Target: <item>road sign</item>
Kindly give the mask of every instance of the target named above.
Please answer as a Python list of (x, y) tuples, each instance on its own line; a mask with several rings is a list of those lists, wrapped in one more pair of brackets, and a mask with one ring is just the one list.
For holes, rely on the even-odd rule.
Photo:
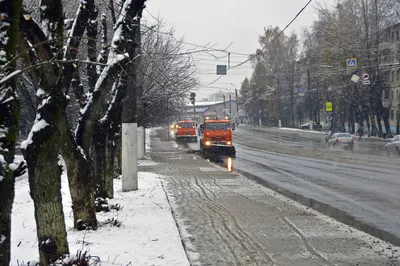
[(295, 95), (296, 94), (300, 91), (296, 88), (294, 90)]
[(333, 115), (333, 112), (327, 112), (328, 119), (329, 117), (330, 119)]
[(358, 65), (357, 60), (357, 58), (349, 58), (347, 59), (346, 60), (346, 66), (347, 70), (350, 70), (357, 69)]
[(356, 83), (360, 80), (360, 77), (356, 75), (353, 75), (351, 78), (352, 81)]
[(217, 65), (217, 75), (226, 75), (227, 71), (227, 66), (225, 65)]
[(302, 86), (299, 90), (299, 96), (304, 96), (305, 92), (305, 90)]
[(362, 83), (364, 85), (370, 85), (370, 80), (363, 80)]
[(369, 81), (370, 80), (370, 76), (367, 72), (363, 72), (361, 79), (364, 81), (368, 81), (367, 80)]
[(332, 102), (326, 102), (326, 111), (328, 112), (332, 112), (333, 110), (333, 106)]

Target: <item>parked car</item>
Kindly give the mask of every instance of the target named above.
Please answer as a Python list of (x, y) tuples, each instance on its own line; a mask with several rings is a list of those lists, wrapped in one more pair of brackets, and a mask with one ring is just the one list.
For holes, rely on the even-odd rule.
[(397, 155), (400, 156), (400, 135), (395, 135), (387, 144), (386, 142), (385, 149), (386, 152), (389, 156), (392, 152), (393, 153)]
[[(322, 130), (322, 126), (320, 123), (318, 126), (316, 122), (313, 122), (312, 125), (312, 130), (318, 130), (318, 131)], [(310, 128), (310, 123), (306, 123), (306, 124), (301, 125), (300, 129), (305, 130), (311, 129)]]
[(342, 147), (346, 149), (349, 148), (349, 149), (353, 149), (354, 145), (354, 139), (350, 133), (334, 133), (328, 141), (327, 143), (329, 148), (331, 146), (336, 146), (340, 145)]

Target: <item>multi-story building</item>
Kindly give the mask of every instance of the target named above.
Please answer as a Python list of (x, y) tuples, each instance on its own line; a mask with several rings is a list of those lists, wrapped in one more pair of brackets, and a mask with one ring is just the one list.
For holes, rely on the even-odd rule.
[(386, 42), (382, 43), (381, 47), (383, 54), (388, 55), (383, 58), (384, 64), (388, 65), (389, 72), (387, 76), (387, 81), (386, 83), (387, 87), (384, 91), (383, 96), (383, 101), (384, 107), (389, 108), (390, 124), (392, 133), (396, 133), (399, 134), (400, 112), (400, 22), (391, 27), (386, 30), (386, 37), (385, 35)]

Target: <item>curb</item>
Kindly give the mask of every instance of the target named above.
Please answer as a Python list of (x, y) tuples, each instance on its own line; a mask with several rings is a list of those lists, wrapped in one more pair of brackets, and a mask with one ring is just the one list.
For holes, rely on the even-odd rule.
[(260, 184), (269, 188), (304, 205), (309, 207), (319, 212), (324, 214), (352, 227), (376, 237), (382, 240), (390, 243), (397, 246), (400, 246), (400, 237), (369, 224), (359, 220), (355, 217), (348, 213), (330, 205), (304, 196), (298, 193), (293, 192), (276, 185), (268, 181), (257, 176), (242, 170), (235, 169), (236, 172), (246, 177), (255, 181)]

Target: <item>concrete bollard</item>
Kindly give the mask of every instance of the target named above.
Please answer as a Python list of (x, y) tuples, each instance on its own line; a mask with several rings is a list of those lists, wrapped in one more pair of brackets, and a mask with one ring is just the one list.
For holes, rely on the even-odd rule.
[(127, 191), (138, 190), (138, 167), (137, 163), (138, 153), (138, 147), (137, 143), (138, 139), (138, 132), (136, 123), (123, 123), (122, 126), (122, 191), (126, 192)]

